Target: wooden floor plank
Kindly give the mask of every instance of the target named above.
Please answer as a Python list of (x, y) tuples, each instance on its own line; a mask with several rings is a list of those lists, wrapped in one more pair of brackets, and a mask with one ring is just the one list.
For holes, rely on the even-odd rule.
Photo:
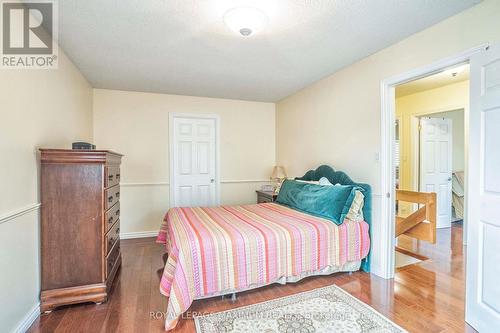
[[(465, 263), (462, 242), (462, 226), (454, 224), (452, 228), (438, 230), (437, 241), (434, 245), (412, 239), (403, 235), (399, 239), (398, 246), (409, 251), (416, 253), (429, 259), (397, 270), (395, 278), (391, 280), (385, 280), (364, 272), (344, 273), (307, 278), (295, 284), (281, 285), (277, 284), (241, 293), (234, 303), (229, 297), (223, 298), (219, 297), (195, 301), (185, 319), (181, 319), (173, 333), (194, 332), (194, 322), (190, 315), (216, 312), (277, 298), (329, 285), (335, 284), (375, 309), (411, 332), (475, 332), (464, 320)], [(166, 310), (168, 299), (159, 293), (159, 283), (164, 263), (163, 259), (164, 251), (163, 246), (155, 243), (153, 238), (122, 241), (123, 264), (115, 282), (109, 301), (101, 305), (89, 304), (68, 306), (57, 309), (47, 315), (43, 315), (29, 328), (31, 332), (164, 332), (164, 319), (162, 315)]]

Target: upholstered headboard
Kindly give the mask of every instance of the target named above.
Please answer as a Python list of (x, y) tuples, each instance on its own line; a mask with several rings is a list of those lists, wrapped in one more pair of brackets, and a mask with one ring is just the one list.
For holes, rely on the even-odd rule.
[[(354, 182), (347, 174), (341, 171), (336, 171), (331, 167), (327, 165), (322, 165), (314, 170), (309, 170), (306, 174), (301, 177), (295, 177), (296, 180), (316, 181), (325, 176), (332, 184), (351, 185), (355, 185), (362, 188), (365, 199), (364, 198), (363, 214), (365, 222), (370, 226), (369, 232), (371, 240), (372, 214), (372, 203), (371, 186), (367, 184)], [(364, 271), (369, 272), (370, 270), (370, 252), (367, 257), (363, 259), (361, 267)]]

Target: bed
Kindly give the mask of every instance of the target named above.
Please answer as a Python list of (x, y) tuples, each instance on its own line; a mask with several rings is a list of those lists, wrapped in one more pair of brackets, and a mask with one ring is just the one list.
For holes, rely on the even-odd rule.
[(168, 257), (160, 284), (160, 292), (169, 298), (165, 326), (166, 331), (174, 328), (181, 315), (188, 310), (194, 300), (239, 292), (275, 283), (283, 283), (296, 282), (308, 276), (355, 271), (361, 269), (369, 271), (369, 253), (370, 245), (369, 228), (371, 217), (371, 197), (369, 185), (354, 183), (344, 172), (337, 172), (327, 166), (322, 166), (297, 179), (309, 181), (316, 181), (325, 176), (332, 184), (355, 185), (364, 189), (363, 221), (353, 221), (346, 219), (338, 225), (327, 219), (315, 216), (281, 204), (273, 203), (233, 206), (171, 208), (166, 215), (157, 239), (159, 243), (165, 244), (168, 253)]

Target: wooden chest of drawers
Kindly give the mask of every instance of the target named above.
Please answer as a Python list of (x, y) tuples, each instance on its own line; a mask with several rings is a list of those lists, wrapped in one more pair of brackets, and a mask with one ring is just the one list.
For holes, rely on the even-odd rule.
[(273, 192), (267, 192), (259, 190), (256, 191), (257, 195), (257, 203), (263, 203), (272, 202), (276, 201), (277, 197), (277, 194)]
[(41, 306), (41, 312), (50, 311), (57, 306), (84, 302), (106, 302), (112, 284), (121, 263), (120, 242), (119, 238), (120, 226), (119, 218), (120, 214), (120, 165), (122, 155), (110, 151), (41, 149)]

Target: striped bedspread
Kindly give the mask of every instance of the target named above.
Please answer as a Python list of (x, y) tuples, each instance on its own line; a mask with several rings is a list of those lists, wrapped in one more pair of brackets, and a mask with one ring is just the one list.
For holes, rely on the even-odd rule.
[(187, 311), (194, 299), (221, 293), (227, 291), (236, 291), (269, 284), (285, 277), (293, 277), (335, 266), (341, 266), (348, 262), (361, 260), (368, 254), (370, 243), (368, 232), (368, 225), (364, 222), (354, 222), (347, 220), (339, 226), (327, 220), (309, 215), (274, 203), (265, 203), (252, 205), (186, 208), (173, 208), (168, 211), (156, 242), (166, 244), (169, 255), (160, 284), (161, 293), (169, 297), (165, 330), (173, 329), (183, 312)]

